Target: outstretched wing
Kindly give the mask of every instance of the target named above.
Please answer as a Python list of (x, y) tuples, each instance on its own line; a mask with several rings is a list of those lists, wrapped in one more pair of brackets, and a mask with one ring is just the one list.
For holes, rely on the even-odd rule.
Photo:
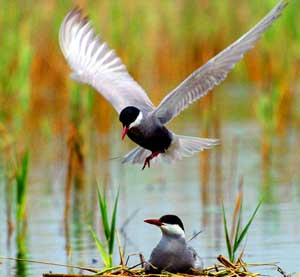
[(86, 17), (83, 18), (80, 10), (74, 7), (67, 15), (64, 19), (59, 32), (59, 41), (61, 49), (70, 66), (73, 71), (71, 77), (77, 81), (91, 85), (109, 101), (119, 114), (125, 106), (134, 106), (143, 111), (151, 111), (154, 107), (144, 90), (139, 85), (129, 74), (125, 66), (120, 59), (115, 53), (115, 51), (110, 49), (106, 43), (101, 40), (99, 36), (96, 36), (94, 31)]
[(255, 43), (272, 23), (275, 20), (280, 16), (282, 11), (288, 3), (288, 0), (281, 0), (264, 18), (249, 31), (228, 47), (206, 63), (206, 64), (195, 71), (177, 87), (166, 96), (155, 110), (154, 113), (163, 125), (165, 124), (175, 117), (192, 103), (209, 92), (213, 87), (217, 85), (225, 79), (227, 75), (237, 62), (241, 60), (246, 52), (253, 48)]

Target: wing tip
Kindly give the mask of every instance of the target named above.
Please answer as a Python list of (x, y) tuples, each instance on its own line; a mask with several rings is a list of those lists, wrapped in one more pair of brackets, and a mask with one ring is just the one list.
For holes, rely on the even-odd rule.
[(83, 8), (81, 8), (81, 7), (77, 5), (73, 7), (68, 13), (65, 18), (67, 20), (75, 16), (78, 16), (80, 19), (83, 15)]
[[(290, 0), (281, 0), (273, 9), (273, 16), (274, 16), (272, 20), (273, 21), (280, 17), (282, 14), (283, 10), (287, 7), (290, 2)], [(271, 12), (272, 14), (272, 11)]]
[(59, 34), (59, 41), (62, 42), (65, 36), (64, 32), (66, 31), (67, 26), (69, 22), (73, 20), (74, 21), (77, 23), (81, 23), (83, 25), (87, 24), (89, 21), (89, 17), (86, 15), (84, 15), (83, 7), (82, 9), (80, 6), (76, 5), (70, 10), (64, 18), (60, 27)]

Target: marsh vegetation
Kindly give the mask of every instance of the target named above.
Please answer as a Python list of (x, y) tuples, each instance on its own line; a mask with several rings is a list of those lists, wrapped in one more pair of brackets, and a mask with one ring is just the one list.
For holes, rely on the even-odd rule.
[[(74, 4), (70, 1), (1, 1), (0, 13), (0, 154), (0, 256), (5, 256), (97, 267), (103, 267), (89, 225), (101, 242), (112, 240), (101, 225), (96, 183), (100, 184), (99, 192), (107, 191), (108, 211), (113, 211), (113, 203), (120, 187), (116, 226), (108, 225), (111, 230), (118, 227), (125, 254), (143, 252), (147, 258), (159, 234), (152, 234), (143, 224), (143, 219), (171, 212), (182, 216), (191, 233), (204, 230), (193, 242), (207, 266), (213, 263), (218, 255), (227, 253), (222, 221), (222, 200), (227, 216), (237, 196), (239, 178), (244, 177), (244, 217), (248, 219), (262, 196), (264, 201), (249, 231), (244, 257), (247, 262), (279, 262), (288, 272), (299, 271), (299, 223), (300, 141), (299, 79), (300, 61), (300, 34), (298, 21), (299, 1), (291, 1), (284, 14), (235, 68), (225, 82), (170, 124), (170, 128), (180, 134), (221, 138), (222, 144), (214, 149), (202, 152), (199, 156), (171, 165), (164, 165), (141, 172), (139, 167), (121, 165), (120, 158), (134, 146), (129, 141), (121, 142), (121, 126), (114, 111), (104, 99), (89, 87), (77, 84), (68, 77), (69, 70), (58, 47), (58, 29), (63, 18)], [(121, 57), (132, 75), (146, 90), (155, 104), (191, 72), (232, 42), (256, 23), (275, 4), (274, 0), (256, 1), (181, 0), (149, 1), (104, 1), (76, 1), (84, 9), (103, 38)], [(0, 260), (0, 276), (37, 276), (50, 270), (57, 272), (78, 272), (78, 270)], [(109, 259), (118, 260), (118, 252), (115, 256)]]

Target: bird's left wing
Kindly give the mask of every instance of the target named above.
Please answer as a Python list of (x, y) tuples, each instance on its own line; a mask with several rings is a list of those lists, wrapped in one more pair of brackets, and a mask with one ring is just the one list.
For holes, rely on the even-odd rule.
[(94, 31), (86, 17), (82, 17), (81, 9), (73, 8), (64, 19), (59, 32), (59, 41), (61, 49), (64, 55), (73, 71), (71, 75), (74, 80), (91, 85), (111, 103), (119, 114), (123, 108), (130, 106), (134, 106), (143, 111), (152, 111), (154, 107), (146, 93), (134, 79), (129, 74), (125, 66), (120, 59), (115, 53), (115, 51), (110, 49), (107, 44), (100, 39), (100, 37), (96, 36)]
[(242, 59), (244, 54), (252, 48), (257, 40), (260, 38), (263, 33), (281, 14), (288, 2), (288, 0), (281, 0), (263, 19), (245, 34), (232, 44), (194, 72), (177, 87), (166, 96), (155, 110), (154, 113), (162, 124), (165, 124), (175, 117), (192, 103), (209, 92), (213, 87), (217, 85), (225, 79), (227, 75), (236, 63)]

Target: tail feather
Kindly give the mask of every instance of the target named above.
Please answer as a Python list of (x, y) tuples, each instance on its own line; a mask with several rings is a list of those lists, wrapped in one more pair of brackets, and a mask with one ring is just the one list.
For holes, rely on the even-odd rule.
[(220, 140), (218, 139), (199, 138), (195, 137), (185, 136), (174, 135), (173, 140), (171, 145), (167, 150), (166, 152), (161, 155), (160, 156), (165, 160), (170, 162), (178, 160), (180, 160), (185, 157), (189, 157), (193, 155), (198, 152), (205, 150), (203, 149), (208, 149), (220, 143)]
[(123, 158), (122, 163), (142, 164), (143, 164), (147, 156), (149, 156), (151, 153), (152, 152), (148, 150), (139, 146), (138, 146), (126, 154)]
[[(163, 162), (167, 163), (171, 163), (177, 160), (180, 160), (185, 157), (189, 157), (193, 155), (198, 152), (205, 150), (203, 149), (208, 149), (220, 143), (220, 139), (196, 138), (198, 137), (182, 136), (173, 134), (173, 138), (172, 142), (170, 146), (166, 151), (166, 152), (159, 155), (151, 161), (157, 163)], [(143, 164), (147, 156), (151, 155), (151, 151), (138, 146), (125, 155), (121, 163)]]

